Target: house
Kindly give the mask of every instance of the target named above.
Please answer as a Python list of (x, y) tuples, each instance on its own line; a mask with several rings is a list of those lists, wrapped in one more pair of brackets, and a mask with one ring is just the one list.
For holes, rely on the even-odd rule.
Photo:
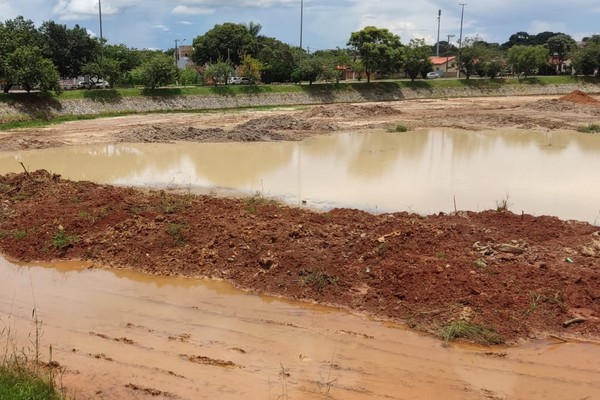
[(433, 56), (429, 58), (432, 63), (434, 72), (438, 73), (439, 77), (445, 77), (456, 76), (457, 71), (456, 66), (456, 56), (437, 57)]
[(191, 54), (193, 50), (193, 46), (191, 45), (182, 45), (178, 47), (178, 51), (176, 54), (177, 61), (177, 65), (179, 69), (185, 69), (188, 65), (192, 64), (191, 58)]

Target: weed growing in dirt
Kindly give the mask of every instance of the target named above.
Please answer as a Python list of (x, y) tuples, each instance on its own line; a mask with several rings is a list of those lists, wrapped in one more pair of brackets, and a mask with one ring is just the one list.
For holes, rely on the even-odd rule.
[(301, 278), (302, 283), (311, 287), (319, 292), (323, 290), (326, 285), (337, 285), (339, 278), (331, 276), (325, 272), (321, 270), (317, 270), (309, 273), (304, 274)]
[(584, 126), (578, 128), (577, 130), (580, 132), (585, 133), (600, 133), (600, 124), (592, 124)]
[(444, 341), (449, 342), (453, 340), (461, 338), (474, 341), (475, 342), (483, 344), (503, 344), (504, 340), (491, 329), (465, 320), (458, 320), (442, 327), (441, 335)]
[(405, 125), (401, 124), (397, 124), (393, 130), (395, 132), (407, 132), (408, 130), (408, 129)]
[(170, 224), (168, 227), (168, 232), (173, 238), (175, 244), (178, 245), (182, 245), (186, 243), (186, 241), (183, 235), (182, 230), (185, 226), (184, 224)]
[(77, 242), (78, 238), (76, 235), (71, 235), (67, 234), (65, 230), (61, 229), (53, 236), (52, 241), (52, 245), (57, 249), (63, 249), (69, 247), (73, 245)]
[(505, 197), (499, 200), (496, 200), (496, 211), (501, 212), (505, 212), (509, 211), (510, 206), (512, 205), (509, 200), (510, 200), (510, 195), (506, 193)]
[(31, 196), (28, 194), (20, 193), (22, 194), (18, 194), (11, 197), (11, 199), (13, 202), (17, 202), (26, 200)]
[(378, 256), (382, 256), (388, 251), (389, 247), (388, 242), (382, 242), (384, 243), (379, 243), (376, 248), (375, 251)]
[(251, 214), (257, 213), (256, 212), (258, 208), (258, 207), (263, 206), (269, 203), (269, 199), (265, 198), (261, 191), (256, 191), (253, 195), (245, 200), (245, 204), (247, 212)]
[(5, 344), (0, 362), (0, 399), (21, 400), (65, 400), (56, 384), (56, 373), (58, 364), (50, 362), (46, 363), (40, 361), (40, 350), (41, 322), (37, 319), (35, 308), (32, 313), (32, 319), (35, 326), (35, 335), (31, 342), (35, 347), (31, 350), (17, 348), (16, 341), (11, 332), (10, 326), (4, 327), (0, 333), (0, 338)]

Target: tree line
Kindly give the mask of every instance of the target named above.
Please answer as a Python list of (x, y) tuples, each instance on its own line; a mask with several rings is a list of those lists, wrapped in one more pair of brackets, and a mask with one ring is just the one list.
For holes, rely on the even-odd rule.
[[(351, 33), (346, 48), (312, 51), (292, 46), (274, 38), (261, 35), (261, 25), (251, 22), (247, 24), (229, 23), (218, 24), (193, 40), (192, 65), (181, 72), (176, 66), (175, 48), (164, 51), (132, 49), (122, 44), (110, 45), (92, 36), (77, 24), (72, 29), (49, 20), (36, 27), (32, 21), (19, 17), (0, 23), (0, 80), (6, 93), (16, 83), (28, 90), (38, 88), (43, 91), (60, 91), (60, 78), (72, 78), (88, 75), (92, 80), (101, 78), (107, 81), (111, 87), (141, 85), (150, 88), (171, 84), (177, 81), (186, 84), (204, 83), (209, 84), (227, 83), (228, 77), (239, 75), (265, 83), (315, 81), (338, 82), (347, 71), (353, 71), (355, 78), (370, 81), (375, 73), (379, 77), (395, 73), (403, 73), (412, 80), (425, 76), (434, 69), (429, 57), (434, 54), (437, 44), (428, 47), (422, 39), (414, 39), (403, 45), (400, 37), (386, 29), (370, 26)], [(522, 75), (562, 73), (564, 63), (568, 58), (577, 74), (594, 75), (600, 67), (600, 34), (588, 37), (578, 44), (568, 35), (558, 32), (543, 32), (534, 36), (524, 32), (516, 32), (503, 44), (485, 42), (480, 37), (466, 37), (459, 49), (445, 40), (438, 43), (443, 55), (457, 55), (456, 66), (467, 79), (474, 75), (494, 78), (506, 71)]]

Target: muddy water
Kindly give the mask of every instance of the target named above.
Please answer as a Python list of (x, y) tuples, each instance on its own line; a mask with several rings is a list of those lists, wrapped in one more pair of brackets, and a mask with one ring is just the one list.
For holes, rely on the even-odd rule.
[(42, 324), (42, 357), (47, 359), (47, 348), (52, 345), (54, 359), (67, 369), (62, 382), (81, 398), (114, 399), (178, 398), (185, 399), (436, 399), (598, 399), (600, 395), (600, 346), (588, 343), (536, 342), (515, 348), (484, 348), (454, 345), (446, 349), (435, 339), (408, 331), (401, 326), (377, 321), (322, 306), (314, 306), (240, 292), (221, 282), (152, 277), (128, 271), (105, 271), (74, 263), (45, 266), (16, 266), (0, 258), (0, 329), (9, 327), (12, 343), (27, 344), (33, 329), (30, 312), (35, 307)]
[(21, 171), (19, 160), (31, 169), (44, 168), (73, 179), (148, 187), (182, 186), (194, 191), (227, 190), (246, 192), (258, 191), (297, 204), (304, 203), (321, 208), (352, 207), (375, 211), (411, 211), (425, 214), (454, 210), (454, 200), (458, 209), (474, 211), (495, 208), (497, 202), (508, 198), (510, 210), (538, 215), (546, 214), (600, 223), (600, 187), (597, 183), (598, 161), (600, 157), (600, 135), (554, 132), (470, 132), (435, 129), (403, 133), (351, 133), (315, 138), (301, 142), (201, 144), (195, 143), (165, 144), (124, 144), (77, 148), (68, 148), (0, 154), (0, 173)]

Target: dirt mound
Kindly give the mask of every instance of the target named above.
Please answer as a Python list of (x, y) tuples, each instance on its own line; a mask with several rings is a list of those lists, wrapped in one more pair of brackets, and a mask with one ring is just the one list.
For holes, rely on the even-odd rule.
[(262, 117), (250, 120), (244, 123), (237, 125), (235, 129), (237, 131), (256, 132), (293, 130), (300, 131), (314, 130), (331, 131), (335, 130), (337, 128), (335, 124), (309, 121), (286, 114), (283, 115), (269, 116)]
[(87, 259), (106, 265), (131, 268), (159, 275), (207, 276), (227, 279), (244, 288), (294, 298), (334, 304), (406, 322), (419, 329), (433, 332), (452, 321), (468, 320), (477, 325), (492, 327), (506, 339), (525, 338), (542, 333), (600, 335), (600, 235), (597, 228), (586, 223), (492, 211), (451, 215), (442, 214), (425, 217), (404, 213), (374, 215), (356, 210), (338, 209), (323, 213), (288, 207), (261, 198), (233, 199), (139, 191), (133, 189), (62, 180), (45, 172), (0, 176), (0, 202), (3, 216), (0, 220), (0, 250), (11, 257), (23, 260)]
[(351, 118), (375, 116), (398, 115), (402, 113), (401, 111), (391, 107), (380, 105), (373, 105), (361, 106), (346, 104), (339, 104), (335, 105), (323, 105), (314, 107), (302, 114), (308, 118)]
[(600, 101), (594, 98), (579, 90), (576, 90), (566, 95), (559, 98), (560, 101), (565, 101), (574, 103), (579, 104), (589, 105), (600, 106)]
[[(594, 103), (595, 99), (590, 97), (593, 101), (588, 103), (579, 101), (575, 101), (556, 99), (540, 100), (530, 103), (522, 105), (521, 108), (534, 110), (545, 113), (564, 113), (583, 114), (595, 116), (600, 116), (600, 102)], [(589, 101), (588, 99), (583, 101)]]

